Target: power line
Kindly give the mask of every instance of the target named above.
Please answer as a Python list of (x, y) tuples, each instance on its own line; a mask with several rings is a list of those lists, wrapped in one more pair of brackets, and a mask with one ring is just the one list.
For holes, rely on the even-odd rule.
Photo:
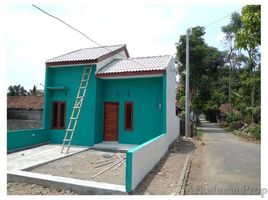
[(89, 40), (95, 44), (99, 46), (101, 46), (99, 43), (89, 37), (84, 33), (73, 27), (64, 21), (53, 15), (45, 11), (37, 6), (33, 4), (32, 5), (32, 6), (44, 13), (48, 15), (53, 18), (54, 18), (59, 21), (61, 22), (67, 26), (75, 31), (76, 31), (81, 34)]
[[(32, 6), (49, 16), (59, 21), (67, 26), (73, 30), (84, 36), (86, 38), (98, 46), (108, 51), (108, 52), (112, 52), (112, 50), (109, 50), (111, 49), (104, 47), (106, 46), (103, 46), (99, 43), (92, 39), (84, 33), (70, 25), (70, 24), (55, 16), (45, 11), (37, 6), (33, 4), (32, 5)], [(127, 59), (130, 61), (137, 64), (141, 67), (143, 65), (141, 64), (137, 61), (131, 60), (133, 59)], [(119, 54), (117, 55), (121, 57), (124, 59), (126, 59), (123, 55)]]
[(237, 10), (232, 12), (227, 15), (216, 20), (204, 26), (206, 29), (209, 25), (210, 26), (220, 21), (221, 21), (226, 18), (233, 14), (235, 12), (237, 12), (243, 9), (243, 8), (244, 7), (240, 8)]

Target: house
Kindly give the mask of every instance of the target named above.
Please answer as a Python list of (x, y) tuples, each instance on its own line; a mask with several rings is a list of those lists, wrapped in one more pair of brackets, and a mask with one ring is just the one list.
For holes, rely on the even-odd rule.
[[(125, 186), (115, 186), (119, 191), (128, 193), (134, 190), (144, 178), (167, 152), (170, 144), (180, 135), (180, 119), (176, 116), (175, 93), (176, 83), (174, 59), (169, 55), (134, 58), (130, 58), (126, 45), (114, 45), (77, 50), (51, 59), (46, 62), (45, 87), (43, 118), (43, 127), (39, 129), (7, 131), (7, 151), (11, 153), (20, 150), (44, 145), (45, 149), (49, 148), (49, 154), (56, 149), (53, 155), (62, 157), (61, 153), (68, 153), (69, 145), (66, 151), (59, 151), (58, 147), (64, 148), (63, 141), (71, 141), (71, 145), (78, 145), (82, 148), (101, 146), (107, 150), (107, 146), (113, 146), (113, 150), (118, 150), (120, 146), (125, 146)], [(115, 185), (105, 186), (101, 185), (95, 194), (99, 194), (100, 189), (106, 194), (108, 189), (114, 190)], [(40, 163), (45, 161), (41, 155), (44, 151), (37, 150)], [(74, 133), (72, 137), (65, 138), (66, 133)], [(52, 161), (56, 157), (44, 156)], [(15, 172), (9, 172), (11, 178)], [(35, 161), (35, 156), (28, 158)], [(70, 189), (71, 185), (63, 184)], [(77, 148), (72, 148), (72, 153)], [(53, 143), (53, 149), (49, 143)], [(26, 163), (32, 163), (26, 159)], [(43, 181), (49, 184), (51, 182)]]
[(43, 97), (41, 96), (8, 96), (7, 99), (7, 129), (9, 130), (26, 129), (38, 128), (42, 127), (43, 102)]
[(176, 82), (174, 61), (172, 57), (167, 55), (161, 56), (130, 58), (126, 45), (109, 46), (81, 49), (51, 59), (46, 62), (45, 90), (43, 127), (49, 135), (50, 142), (62, 144), (63, 140), (73, 108), (79, 88), (85, 66), (89, 66), (92, 69), (78, 120), (72, 142), (73, 145), (91, 146), (104, 141), (110, 141), (127, 144), (141, 144), (164, 133), (170, 138), (174, 138), (180, 134), (177, 128), (178, 121), (176, 117), (175, 102), (175, 90)]

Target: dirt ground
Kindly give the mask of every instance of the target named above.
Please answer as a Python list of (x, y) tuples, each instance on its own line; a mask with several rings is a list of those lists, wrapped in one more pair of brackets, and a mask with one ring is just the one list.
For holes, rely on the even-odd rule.
[[(188, 141), (184, 141), (180, 138), (173, 143), (166, 154), (149, 174), (146, 176), (142, 182), (133, 193), (133, 195), (167, 195), (178, 194), (178, 182), (187, 154), (193, 151), (201, 142)], [(74, 160), (66, 158), (47, 164), (46, 167), (39, 167), (33, 170), (33, 172), (44, 173), (54, 175), (64, 175), (64, 171), (69, 177), (78, 178), (73, 167), (79, 165), (80, 178), (89, 180), (88, 177), (94, 173), (89, 174), (88, 170), (95, 166), (93, 161), (92, 161), (90, 152), (94, 150), (87, 151), (77, 154)], [(9, 182), (7, 188), (8, 194), (20, 194), (59, 195), (75, 195), (76, 193), (69, 191), (64, 191), (49, 187), (39, 185), (23, 183)], [(125, 171), (125, 167), (121, 166), (119, 170), (105, 173), (102, 175), (97, 177), (98, 181), (109, 180), (114, 183), (124, 183), (124, 179)], [(98, 156), (98, 160), (103, 158), (105, 152), (101, 152)], [(113, 173), (120, 173), (117, 177)], [(122, 157), (125, 155), (121, 154), (119, 155)], [(114, 179), (116, 178), (116, 181), (110, 179)]]
[(160, 161), (155, 167), (145, 178), (142, 182), (133, 193), (135, 195), (165, 195), (178, 194), (178, 184), (180, 175), (188, 153), (192, 152), (196, 148), (194, 143), (191, 141), (183, 141), (180, 137), (180, 139), (174, 142), (170, 147), (167, 153)]
[(7, 187), (7, 195), (75, 195), (77, 194), (72, 191), (68, 190), (63, 190), (55, 188), (40, 185), (24, 183), (12, 182), (8, 182)]
[[(105, 172), (91, 179), (91, 177), (106, 169), (111, 165), (116, 162), (119, 164), (120, 160), (117, 155), (122, 159), (125, 157), (125, 153), (115, 153), (100, 151), (88, 150), (83, 152), (67, 157), (57, 160), (30, 170), (32, 172), (51, 175), (66, 177), (101, 182), (123, 185), (125, 184), (125, 167), (123, 163), (117, 168), (117, 164)], [(107, 160), (110, 159), (114, 159), (109, 161), (101, 163), (96, 163), (100, 161)], [(106, 163), (110, 163), (111, 164), (104, 165)], [(99, 165), (103, 165), (103, 166), (98, 167)]]

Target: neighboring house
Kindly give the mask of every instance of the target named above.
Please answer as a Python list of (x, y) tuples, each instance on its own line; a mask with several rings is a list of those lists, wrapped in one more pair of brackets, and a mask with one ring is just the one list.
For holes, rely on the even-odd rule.
[(42, 127), (42, 123), (43, 103), (43, 97), (39, 96), (10, 96), (8, 97), (7, 98), (7, 129), (10, 130), (27, 129), (38, 128)]
[(109, 46), (81, 49), (51, 59), (46, 62), (45, 90), (43, 127), (49, 135), (49, 138), (52, 143), (62, 143), (76, 97), (85, 66), (92, 66), (92, 72), (88, 85), (72, 142), (72, 144), (89, 146), (106, 141), (115, 141), (119, 143), (136, 144), (141, 144), (164, 133), (168, 134), (169, 142), (179, 135), (178, 124), (178, 118), (176, 118), (175, 101), (176, 74), (175, 70), (174, 59), (169, 55), (159, 56), (134, 58), (130, 58), (126, 45)]

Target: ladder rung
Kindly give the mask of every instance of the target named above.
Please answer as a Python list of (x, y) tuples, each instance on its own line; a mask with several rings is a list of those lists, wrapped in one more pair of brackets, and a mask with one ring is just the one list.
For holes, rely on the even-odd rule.
[[(76, 98), (75, 105), (74, 103), (73, 108), (71, 116), (69, 119), (69, 122), (67, 130), (66, 128), (65, 136), (63, 140), (62, 148), (61, 153), (63, 152), (65, 147), (67, 146), (67, 150), (66, 153), (68, 153), (72, 140), (74, 132), (75, 132), (77, 123), (81, 109), (83, 101), (83, 99), (85, 96), (86, 91), (92, 70), (92, 68), (88, 66), (89, 67), (85, 67), (84, 70), (83, 74), (81, 78), (80, 87), (79, 85), (78, 92)], [(78, 110), (75, 116), (75, 109), (79, 109)], [(70, 120), (75, 120), (73, 125), (73, 122)], [(82, 94), (81, 96), (79, 95)], [(67, 138), (68, 136), (68, 140)]]

